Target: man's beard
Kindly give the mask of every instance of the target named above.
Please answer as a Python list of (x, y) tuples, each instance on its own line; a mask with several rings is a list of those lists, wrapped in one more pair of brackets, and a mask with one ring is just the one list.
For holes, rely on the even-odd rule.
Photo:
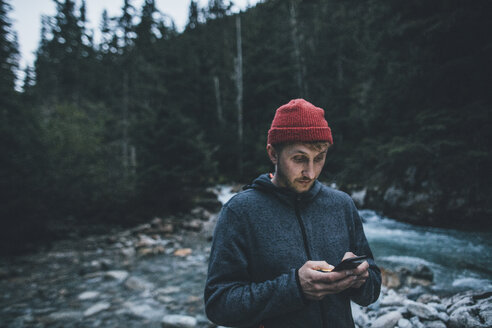
[(306, 190), (301, 192), (300, 190), (299, 192), (294, 183), (295, 182), (291, 182), (284, 173), (281, 166), (280, 162), (281, 161), (277, 162), (276, 172), (275, 174), (277, 179), (280, 183), (281, 184), (285, 186), (285, 188), (293, 192), (298, 193), (303, 193), (309, 191), (312, 186)]

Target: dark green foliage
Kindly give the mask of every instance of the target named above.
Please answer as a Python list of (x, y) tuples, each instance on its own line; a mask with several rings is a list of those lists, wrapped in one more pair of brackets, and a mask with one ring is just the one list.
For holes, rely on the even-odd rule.
[[(461, 222), (476, 226), (490, 218), (491, 186), (491, 112), (492, 5), (486, 1), (461, 2), (443, 1), (332, 1), (266, 0), (241, 14), (243, 77), (243, 145), (238, 148), (236, 106), (236, 22), (230, 1), (210, 1), (205, 9), (190, 1), (189, 21), (183, 33), (178, 33), (173, 23), (148, 0), (137, 10), (129, 0), (122, 0), (121, 14), (115, 18), (103, 13), (101, 42), (95, 45), (87, 26), (85, 1), (57, 0), (57, 15), (43, 18), (40, 43), (34, 68), (27, 68), (22, 95), (14, 90), (18, 51), (14, 33), (10, 30), (9, 5), (1, 0), (0, 100), (1, 170), (0, 180), (5, 202), (0, 212), (8, 234), (17, 235), (45, 227), (47, 219), (58, 224), (70, 216), (79, 221), (126, 221), (188, 209), (197, 189), (218, 182), (245, 181), (272, 168), (265, 153), (266, 134), (277, 107), (300, 96), (325, 109), (336, 142), (330, 151), (322, 180), (335, 182), (345, 190), (367, 186), (377, 195), (371, 206), (400, 216), (396, 210), (383, 205), (384, 191), (393, 186), (409, 193), (428, 194), (433, 213), (417, 210), (422, 222), (442, 225)], [(242, 177), (238, 173), (238, 149), (243, 149)]]

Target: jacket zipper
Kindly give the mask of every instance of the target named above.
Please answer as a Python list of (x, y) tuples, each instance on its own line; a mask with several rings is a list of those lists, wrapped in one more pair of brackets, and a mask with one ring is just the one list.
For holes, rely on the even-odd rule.
[[(295, 212), (298, 223), (300, 227), (303, 239), (305, 251), (307, 256), (308, 260), (312, 260), (312, 258), (308, 244), (306, 231), (300, 213), (299, 204), (300, 198), (298, 195), (295, 200)], [(322, 327), (326, 327), (324, 315), (322, 314), (326, 311), (324, 311), (324, 307), (322, 301), (318, 301), (318, 302), (320, 309), (321, 315)]]

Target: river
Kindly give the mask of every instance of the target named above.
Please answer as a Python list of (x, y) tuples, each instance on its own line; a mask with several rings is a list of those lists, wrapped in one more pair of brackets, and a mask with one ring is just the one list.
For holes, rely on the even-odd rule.
[[(431, 289), (437, 294), (446, 295), (472, 289), (492, 289), (492, 232), (475, 232), (429, 227), (418, 226), (401, 222), (379, 215), (374, 211), (365, 209), (358, 212), (363, 221), (364, 230), (377, 264), (387, 268), (394, 269), (400, 266), (412, 268), (420, 264), (428, 266), (434, 272), (434, 283)], [(224, 204), (233, 194), (229, 186), (218, 186), (218, 199)]]

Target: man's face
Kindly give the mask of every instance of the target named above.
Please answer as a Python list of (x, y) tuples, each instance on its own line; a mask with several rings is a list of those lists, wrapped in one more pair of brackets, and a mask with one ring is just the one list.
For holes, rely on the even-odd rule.
[(325, 162), (328, 143), (319, 144), (316, 148), (313, 144), (305, 143), (295, 143), (284, 146), (278, 154), (270, 144), (267, 148), (270, 157), (276, 166), (276, 170), (275, 175), (272, 181), (276, 186), (287, 188), (297, 193), (302, 193), (308, 191), (312, 186), (322, 171)]

